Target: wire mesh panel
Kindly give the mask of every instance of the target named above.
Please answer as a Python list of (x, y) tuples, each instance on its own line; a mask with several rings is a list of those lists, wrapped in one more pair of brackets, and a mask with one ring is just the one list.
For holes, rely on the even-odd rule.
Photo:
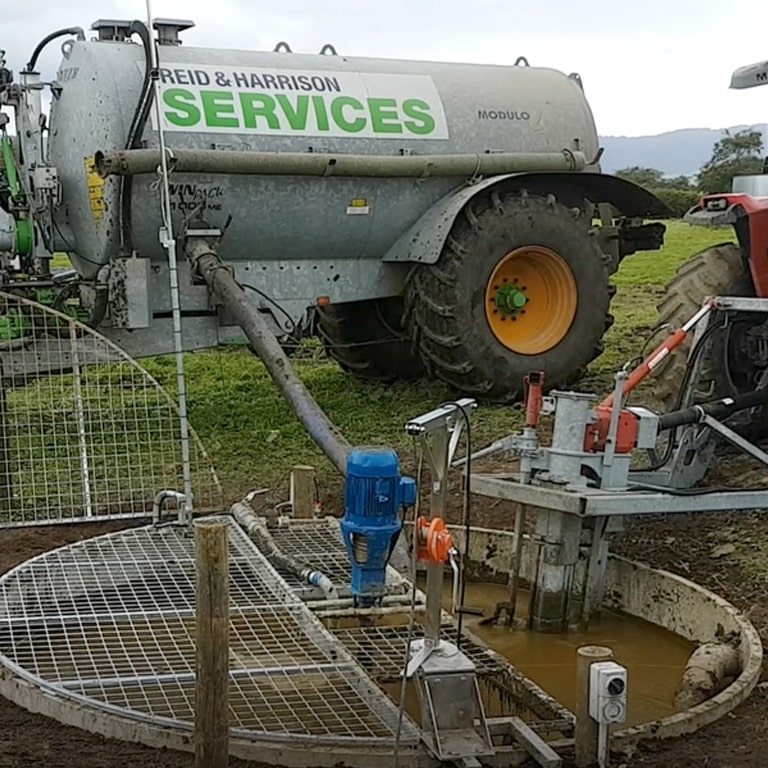
[[(382, 683), (398, 682), (403, 665), (403, 657), (409, 632), (406, 624), (402, 625), (366, 625), (349, 628), (333, 628), (333, 632), (373, 678)], [(507, 666), (499, 657), (463, 636), (462, 641), (462, 650), (476, 666), (476, 672), (479, 677), (497, 674)], [(452, 623), (444, 622), (441, 628), (442, 637), (455, 641), (456, 628)], [(414, 637), (422, 637), (425, 629), (421, 623), (415, 622), (413, 627)]]
[[(270, 531), (274, 542), (283, 552), (288, 552), (299, 561), (323, 572), (339, 587), (349, 585), (351, 581), (351, 571), (349, 559), (337, 520), (320, 521), (296, 519), (285, 525)], [(280, 575), (297, 590), (309, 591), (306, 584), (290, 573), (279, 569)]]
[[(179, 412), (173, 399), (145, 369), (108, 340), (64, 312), (6, 293), (0, 293), (0, 512), (0, 526), (62, 522), (147, 514), (158, 491), (165, 489), (183, 491), (183, 467)], [(190, 440), (193, 504), (196, 509), (220, 509), (222, 501), (219, 481), (198, 437), (193, 433)]]
[[(148, 526), (82, 541), (34, 558), (0, 578), (0, 662), (44, 692), (141, 720), (189, 728), (194, 720), (195, 657), (195, 541), (188, 528)], [(230, 576), (230, 725), (237, 731), (332, 744), (339, 741), (390, 743), (397, 728), (398, 713), (394, 704), (378, 689), (341, 643), (318, 620), (237, 526), (229, 526)], [(416, 726), (407, 719), (402, 730), (403, 744), (418, 742)]]

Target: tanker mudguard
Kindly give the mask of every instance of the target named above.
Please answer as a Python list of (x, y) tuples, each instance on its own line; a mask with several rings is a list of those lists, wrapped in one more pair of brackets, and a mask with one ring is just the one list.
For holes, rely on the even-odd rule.
[(450, 193), (433, 205), (414, 225), (398, 238), (383, 260), (390, 262), (413, 262), (429, 264), (437, 262), (449, 233), (457, 216), (472, 199), (489, 190), (508, 191), (526, 190), (529, 194), (545, 196), (552, 194), (564, 205), (581, 207), (586, 199), (594, 203), (611, 203), (622, 217), (659, 219), (671, 217), (672, 213), (663, 201), (644, 188), (620, 177), (588, 172), (584, 173), (522, 173), (489, 177)]

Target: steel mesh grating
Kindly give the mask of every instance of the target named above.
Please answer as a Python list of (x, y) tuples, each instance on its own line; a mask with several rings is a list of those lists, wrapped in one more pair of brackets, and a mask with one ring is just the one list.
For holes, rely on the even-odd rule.
[[(187, 530), (171, 526), (138, 528), (83, 541), (32, 559), (0, 579), (0, 656), (13, 671), (51, 693), (85, 701), (92, 706), (115, 709), (138, 719), (166, 722), (189, 728), (194, 716), (194, 540)], [(232, 727), (243, 731), (309, 737), (315, 739), (392, 740), (398, 713), (322, 623), (307, 609), (238, 527), (230, 525), (230, 714)], [(407, 720), (402, 734), (406, 744), (418, 738), (414, 724)]]
[[(348, 628), (335, 628), (331, 630), (363, 668), (378, 682), (388, 683), (398, 680), (402, 669), (408, 631), (407, 625), (374, 625)], [(503, 662), (494, 654), (463, 635), (460, 649), (475, 663), (478, 677), (484, 677), (500, 673), (504, 666)], [(441, 631), (444, 638), (454, 640), (456, 635), (456, 627), (450, 623), (443, 623)], [(414, 621), (414, 637), (423, 636), (424, 626)]]
[[(58, 309), (0, 292), (0, 317), (16, 318), (14, 327), (5, 326), (1, 331), (18, 337), (0, 343), (2, 374), (0, 381), (0, 526), (17, 525), (145, 515), (151, 512), (153, 499), (160, 489), (183, 490), (183, 460), (178, 407), (170, 395), (148, 371), (107, 339), (68, 315), (78, 309), (62, 305)], [(222, 496), (219, 480), (197, 435), (192, 431), (189, 442), (190, 466), (194, 504), (198, 510), (221, 510)]]
[[(338, 585), (348, 585), (351, 580), (349, 560), (338, 525), (331, 521), (313, 521), (307, 522), (291, 521), (290, 525), (279, 527), (272, 532), (273, 540), (284, 551), (290, 552), (297, 559), (322, 571)], [(306, 587), (292, 574), (279, 570), (286, 581), (296, 587)]]

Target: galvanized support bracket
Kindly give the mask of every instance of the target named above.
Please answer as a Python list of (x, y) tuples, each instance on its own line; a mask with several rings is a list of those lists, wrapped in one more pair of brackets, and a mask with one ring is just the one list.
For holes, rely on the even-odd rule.
[(415, 652), (408, 667), (409, 672), (415, 667), (415, 679), (421, 708), (422, 740), (439, 761), (463, 763), (472, 766), (479, 758), (493, 756), (494, 750), (482, 701), (474, 663), (452, 643), (441, 640), (436, 647), (431, 647), (423, 640), (412, 643), (411, 652)]
[[(442, 609), (443, 563), (428, 559), (426, 566), (427, 575), (425, 629), (424, 638), (411, 643), (409, 651), (411, 655), (405, 673), (406, 677), (415, 679), (421, 709), (422, 740), (438, 760), (460, 764), (469, 768), (479, 765), (479, 758), (492, 756), (495, 751), (491, 740), (476, 674), (475, 664), (454, 644), (440, 639)], [(420, 441), (431, 478), (430, 519), (444, 516), (448, 490), (448, 474), (464, 426), (476, 404), (473, 399), (465, 398), (451, 404), (444, 405), (407, 423), (405, 432)], [(415, 530), (413, 547), (418, 545)]]
[[(410, 420), (405, 427), (406, 434), (419, 440), (427, 463), (431, 479), (430, 512), (430, 519), (444, 516), (448, 490), (448, 473), (465, 423), (476, 406), (476, 400), (464, 398), (453, 404), (444, 405), (428, 413)], [(427, 599), (427, 609), (425, 625), (425, 639), (427, 646), (436, 645), (439, 641), (440, 618), (443, 581), (443, 564), (429, 562), (426, 567), (427, 577), (426, 593)]]

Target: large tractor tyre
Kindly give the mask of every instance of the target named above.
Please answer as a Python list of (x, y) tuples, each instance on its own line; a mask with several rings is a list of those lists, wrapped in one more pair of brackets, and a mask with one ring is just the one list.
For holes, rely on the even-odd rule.
[(401, 297), (389, 298), (317, 307), (317, 332), (324, 345), (327, 354), (338, 363), (343, 370), (359, 378), (382, 382), (418, 379), (426, 373), (420, 358), (413, 353), (409, 338), (405, 335), (402, 324), (403, 304)]
[[(739, 247), (732, 243), (722, 243), (698, 253), (681, 266), (667, 287), (666, 293), (659, 305), (659, 325), (666, 323), (677, 329), (699, 310), (705, 297), (717, 295), (754, 296), (754, 288)], [(703, 350), (698, 379), (693, 383), (692, 403), (701, 403), (750, 391), (755, 388), (758, 370), (746, 354), (743, 344), (750, 328), (764, 321), (763, 315), (736, 314), (723, 330), (718, 315), (710, 319), (710, 327), (715, 329)], [(682, 388), (686, 383), (686, 374), (692, 334), (669, 359), (658, 375), (654, 392), (664, 411), (675, 410), (680, 402)], [(768, 416), (743, 412), (730, 418), (728, 425), (747, 438), (764, 442), (768, 434)]]
[(453, 226), (437, 264), (415, 266), (406, 284), (406, 325), (429, 372), (459, 392), (490, 402), (511, 402), (521, 399), (524, 376), (532, 371), (545, 371), (547, 388), (567, 386), (581, 376), (589, 363), (603, 351), (603, 337), (614, 321), (608, 310), (615, 290), (609, 283), (611, 264), (578, 211), (559, 204), (552, 195), (547, 198), (493, 193), (469, 203)]

